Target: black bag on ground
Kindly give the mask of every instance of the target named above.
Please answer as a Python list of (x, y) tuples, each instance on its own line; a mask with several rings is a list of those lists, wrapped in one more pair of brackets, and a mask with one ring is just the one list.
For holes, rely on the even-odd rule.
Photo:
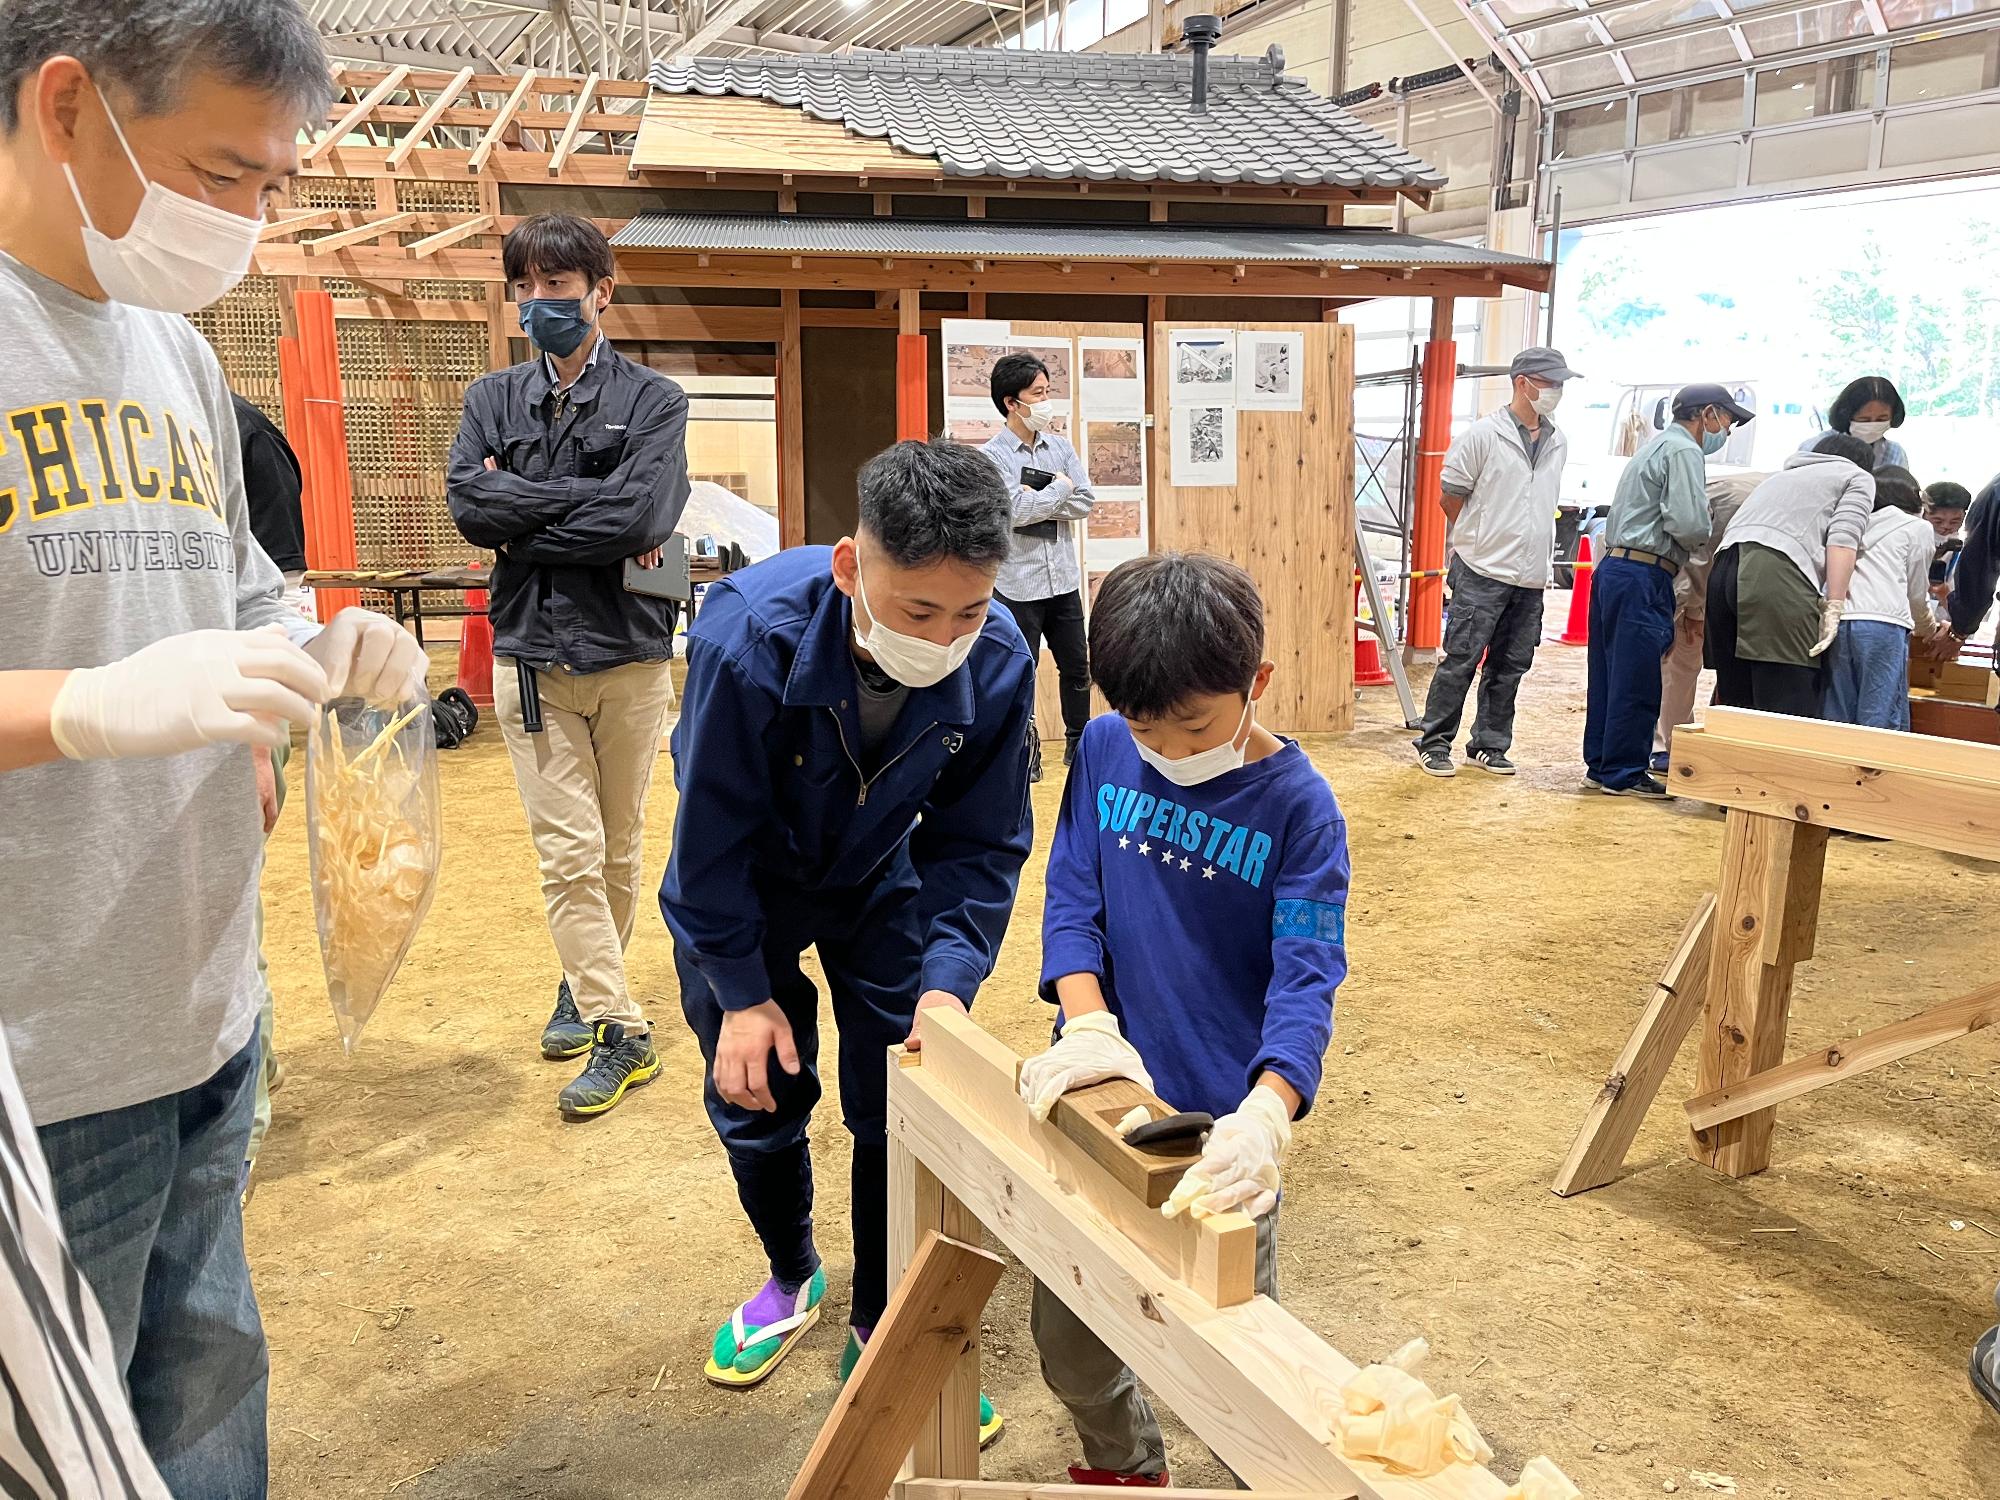
[(454, 686), (440, 692), (433, 705), (436, 746), (442, 750), (456, 749), (474, 733), (479, 719), (478, 709), (471, 698), (461, 688)]

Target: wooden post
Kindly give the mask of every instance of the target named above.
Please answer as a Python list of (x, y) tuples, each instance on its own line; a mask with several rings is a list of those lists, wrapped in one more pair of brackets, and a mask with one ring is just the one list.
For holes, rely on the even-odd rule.
[[(1450, 446), (1457, 350), (1452, 339), (1454, 299), (1442, 296), (1433, 298), (1430, 340), (1424, 350), (1422, 373), (1422, 408), (1412, 526), (1412, 569), (1419, 574), (1443, 569), (1447, 525), (1441, 506), (1441, 482), (1444, 457)], [(1434, 653), (1442, 642), (1443, 578), (1418, 576), (1411, 581), (1407, 642), (1412, 653)]]
[[(979, 1221), (910, 1151), (906, 1143), (892, 1136), (889, 1142), (889, 1285), (899, 1286), (926, 1235), (939, 1234), (971, 1244), (978, 1244), (983, 1236)], [(948, 1375), (931, 1412), (920, 1427), (905, 1470), (907, 1476), (930, 1478), (978, 1478), (979, 1470), (980, 1337), (977, 1325), (970, 1329), (967, 1346)], [(916, 1055), (897, 1052), (891, 1056), (890, 1067), (917, 1063)]]
[(777, 376), (778, 512), (781, 547), (803, 546), (807, 533), (803, 414), (802, 336), (800, 292), (789, 287), (781, 291), (782, 328)]
[[(484, 291), (487, 307), (488, 371), (497, 371), (512, 364), (511, 317), (507, 304), (507, 288), (503, 282), (488, 282)], [(498, 180), (489, 175), (482, 175), (479, 181), (480, 208), (481, 214), (494, 216), (496, 225), (501, 204)]]
[(929, 412), (927, 381), (927, 340), (922, 334), (921, 293), (913, 288), (898, 292), (899, 334), (897, 345), (897, 440), (923, 440), (928, 436)]
[[(1785, 818), (1733, 809), (1728, 810), (1714, 944), (1702, 1028), (1697, 1095), (1707, 1095), (1778, 1066), (1783, 1060), (1794, 966), (1811, 955), (1822, 881), (1827, 829)], [(1768, 1166), (1776, 1108), (1768, 1107), (1691, 1134), (1690, 1151), (1695, 1158), (1734, 1178), (1749, 1175)]]

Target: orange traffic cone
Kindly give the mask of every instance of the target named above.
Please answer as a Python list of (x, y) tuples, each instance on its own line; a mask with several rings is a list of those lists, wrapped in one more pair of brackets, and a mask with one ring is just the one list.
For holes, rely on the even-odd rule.
[(1356, 686), (1392, 685), (1393, 679), (1384, 666), (1376, 634), (1362, 625), (1360, 612), (1361, 584), (1356, 583), (1355, 627), (1355, 669), (1354, 680)]
[(493, 677), (493, 633), (488, 613), (488, 596), (485, 590), (469, 590), (466, 596), (468, 615), (464, 620), (461, 634), (457, 684), (479, 708), (490, 709), (494, 706)]
[(1590, 540), (1587, 536), (1579, 539), (1578, 554), (1573, 567), (1574, 580), (1567, 626), (1559, 643), (1585, 646), (1588, 642), (1588, 624), (1592, 579), (1594, 565)]

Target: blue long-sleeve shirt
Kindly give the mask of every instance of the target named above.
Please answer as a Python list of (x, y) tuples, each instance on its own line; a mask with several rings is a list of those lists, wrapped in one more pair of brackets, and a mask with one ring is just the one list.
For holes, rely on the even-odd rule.
[(1033, 842), (1027, 776), (1035, 665), (1009, 612), (991, 609), (967, 664), (931, 688), (913, 689), (866, 777), (856, 759), (861, 747), (852, 606), (831, 578), (831, 548), (801, 546), (748, 568), (711, 587), (689, 635), (687, 680), (672, 744), (679, 798), (673, 846), (659, 899), (677, 946), (708, 978), (724, 1010), (745, 1009), (773, 998), (763, 950), (768, 902), (809, 903), (816, 894), (865, 888), (906, 844), (920, 883), (917, 914), (926, 938), (919, 990), (943, 989), (969, 1004), (992, 968), (1012, 910), (1020, 869)]
[(1108, 1006), (1153, 1076), (1157, 1093), (1173, 1107), (1220, 1115), (1235, 1109), (1264, 1070), (1276, 1072), (1312, 1105), (1333, 1028), (1335, 991), (1348, 972), (1343, 932), (1350, 871), (1345, 823), (1331, 789), (1295, 742), (1277, 753), (1197, 787), (1178, 788), (1141, 761), (1123, 719), (1106, 714), (1088, 725), (1070, 774), (1050, 856), (1044, 924), (1043, 999), (1055, 1002), (1055, 980), (1080, 972), (1097, 975)]

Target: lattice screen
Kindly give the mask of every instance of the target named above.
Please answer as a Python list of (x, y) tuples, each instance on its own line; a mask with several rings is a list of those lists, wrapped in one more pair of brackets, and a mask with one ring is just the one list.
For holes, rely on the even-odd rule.
[(231, 388), (259, 407), (282, 430), (284, 425), (277, 353), (282, 322), (276, 284), (272, 278), (251, 274), (219, 302), (189, 318), (214, 348)]
[(375, 179), (347, 177), (302, 177), (294, 180), (292, 188), (293, 206), (302, 209), (373, 209), (376, 204)]

